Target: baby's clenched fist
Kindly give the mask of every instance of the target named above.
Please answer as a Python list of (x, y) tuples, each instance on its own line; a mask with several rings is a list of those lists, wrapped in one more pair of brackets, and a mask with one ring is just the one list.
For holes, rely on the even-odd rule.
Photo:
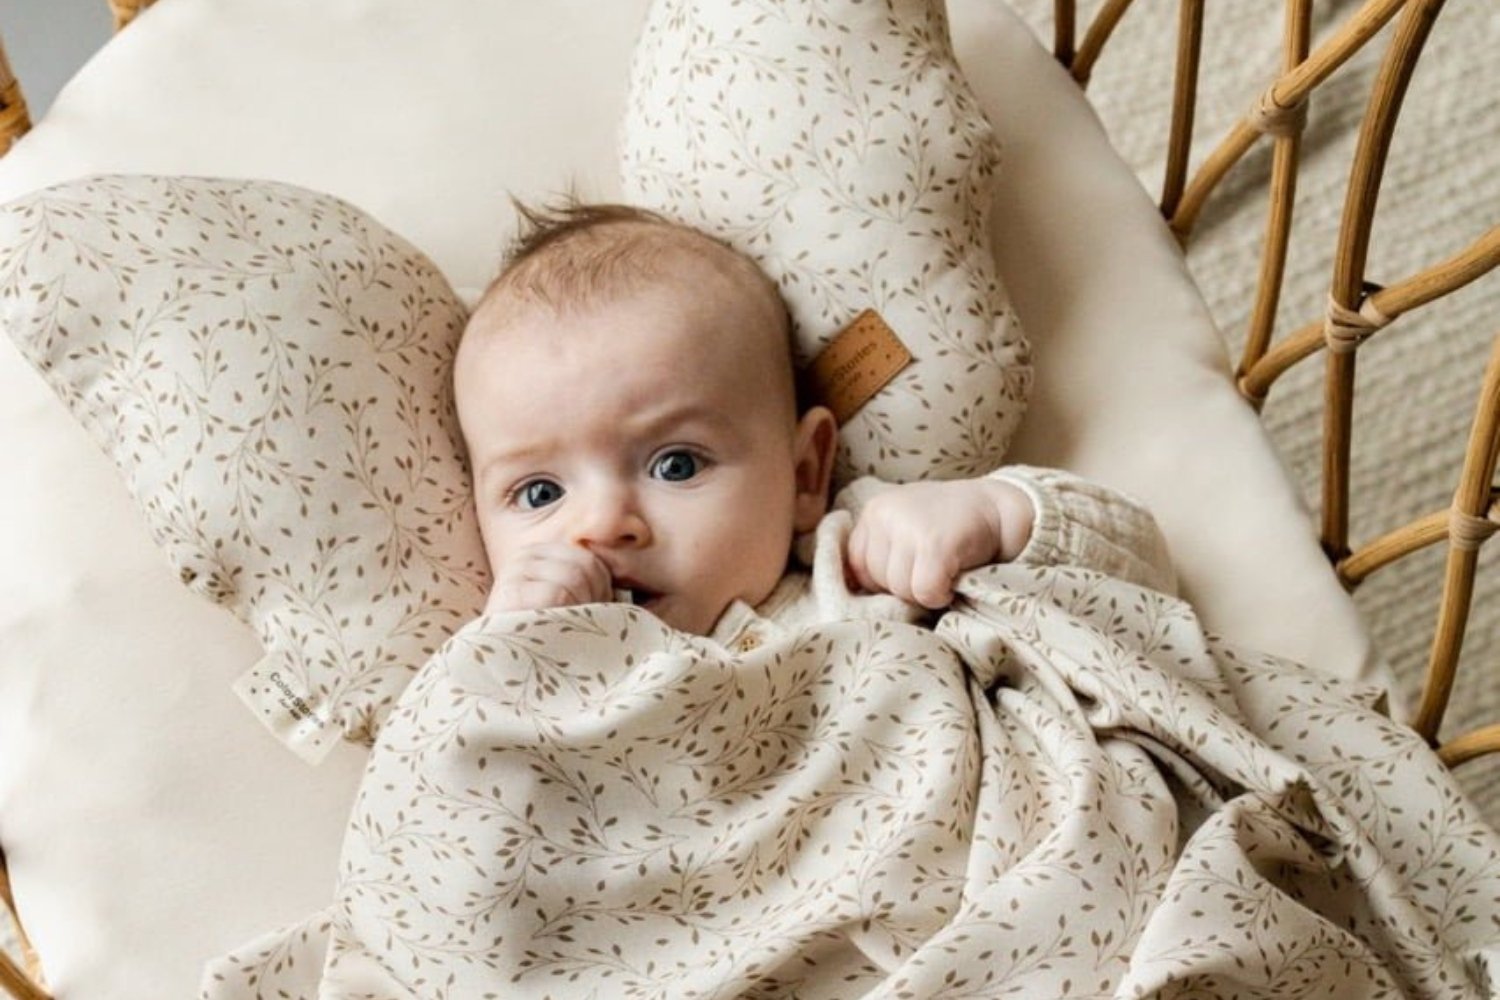
[(1035, 513), (1031, 500), (1017, 487), (998, 479), (903, 483), (877, 495), (865, 505), (851, 533), (848, 548), (849, 571), (860, 586), (869, 592), (886, 592), (931, 609), (945, 608), (952, 602), (954, 581), (962, 571), (991, 563), (1009, 561), (1021, 552), (1030, 539)]
[(567, 543), (544, 543), (524, 547), (504, 558), (498, 568), (485, 610), (486, 613), (540, 609), (609, 601), (613, 595), (612, 576), (606, 564), (589, 549)]

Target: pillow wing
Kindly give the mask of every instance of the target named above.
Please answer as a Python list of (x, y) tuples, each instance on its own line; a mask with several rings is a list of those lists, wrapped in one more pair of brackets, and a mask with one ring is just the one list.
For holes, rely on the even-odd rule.
[(367, 742), (416, 668), (483, 603), (487, 576), (451, 401), (451, 361), (466, 313), (440, 273), (417, 250), (354, 207), (325, 194), (270, 182), (136, 176), (91, 178), (45, 189), (0, 209), (0, 315), (15, 342), (120, 468), (150, 527), (187, 586), (231, 610), (257, 632), (267, 654), (236, 687), (272, 730), (303, 756), (319, 760), (337, 735)]
[(876, 309), (916, 359), (844, 423), (837, 483), (868, 474), (894, 481), (978, 475), (999, 466), (1023, 414), (1031, 383), (1028, 348), (996, 272), (989, 235), (990, 183), (998, 158), (995, 134), (954, 60), (941, 0), (903, 0), (724, 4), (702, 0), (659, 0), (651, 7), (635, 55), (622, 136), (622, 184), (628, 199), (713, 233), (756, 259), (780, 287), (791, 311), (799, 362), (805, 365), (866, 307)]

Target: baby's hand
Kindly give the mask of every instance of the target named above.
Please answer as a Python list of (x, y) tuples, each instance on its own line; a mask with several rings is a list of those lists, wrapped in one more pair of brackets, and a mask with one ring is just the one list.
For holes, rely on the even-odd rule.
[(612, 600), (613, 592), (611, 573), (603, 561), (587, 549), (567, 543), (542, 543), (523, 548), (506, 558), (498, 568), (485, 610), (489, 613), (505, 611), (533, 610)]
[(933, 610), (948, 606), (953, 600), (953, 582), (963, 570), (1015, 558), (1029, 542), (1035, 514), (1031, 501), (1021, 489), (1000, 480), (978, 479), (946, 482), (924, 482), (899, 485), (875, 496), (863, 509), (849, 539), (849, 567), (860, 586), (870, 592), (887, 592)]

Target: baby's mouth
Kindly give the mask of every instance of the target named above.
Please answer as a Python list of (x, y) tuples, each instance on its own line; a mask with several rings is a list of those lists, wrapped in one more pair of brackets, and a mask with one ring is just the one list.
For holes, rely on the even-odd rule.
[(614, 581), (614, 597), (617, 602), (631, 604), (638, 607), (649, 608), (653, 602), (660, 598), (661, 594), (643, 586), (632, 580), (621, 578)]

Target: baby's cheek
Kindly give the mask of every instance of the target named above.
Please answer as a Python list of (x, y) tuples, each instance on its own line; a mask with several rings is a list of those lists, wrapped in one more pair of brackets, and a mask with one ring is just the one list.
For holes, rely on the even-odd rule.
[(789, 526), (784, 531), (769, 523), (761, 522), (763, 529), (758, 536), (748, 540), (743, 550), (747, 556), (744, 564), (746, 575), (744, 587), (750, 594), (744, 599), (753, 606), (767, 598), (787, 571), (791, 555), (792, 533)]
[(503, 553), (506, 548), (505, 541), (505, 533), (492, 516), (481, 513), (478, 522), (485, 555), (491, 574), (495, 575), (503, 562)]

